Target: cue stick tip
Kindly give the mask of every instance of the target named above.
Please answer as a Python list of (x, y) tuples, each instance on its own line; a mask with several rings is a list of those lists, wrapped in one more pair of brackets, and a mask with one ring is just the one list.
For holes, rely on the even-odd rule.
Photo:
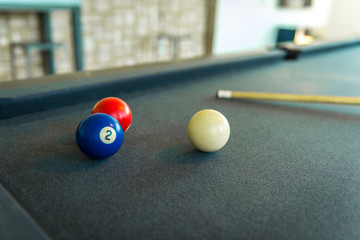
[(216, 97), (219, 98), (227, 98), (227, 99), (231, 98), (231, 96), (232, 92), (228, 90), (218, 90), (216, 93)]

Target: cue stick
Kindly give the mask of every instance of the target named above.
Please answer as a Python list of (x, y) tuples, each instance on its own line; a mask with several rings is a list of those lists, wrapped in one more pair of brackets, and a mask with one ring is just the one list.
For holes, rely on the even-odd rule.
[(356, 105), (360, 105), (360, 97), (340, 96), (318, 95), (312, 95), (290, 94), (276, 93), (254, 92), (237, 91), (225, 90), (218, 90), (216, 94), (217, 98), (228, 99), (243, 99), (260, 100), (279, 101), (302, 102), (320, 103), (343, 104)]

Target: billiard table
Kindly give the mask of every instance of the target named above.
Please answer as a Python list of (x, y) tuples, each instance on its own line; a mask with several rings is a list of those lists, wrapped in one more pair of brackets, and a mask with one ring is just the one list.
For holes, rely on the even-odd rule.
[[(135, 68), (84, 72), (4, 83), (0, 84), (0, 239), (360, 239), (360, 106), (308, 103), (227, 99), (216, 99), (215, 94), (218, 89), (267, 92), (355, 96), (360, 94), (360, 39), (352, 40), (295, 49), (296, 59), (286, 60), (287, 56), (295, 50), (291, 47), (256, 53), (213, 57), (188, 61), (139, 66)], [(107, 96), (116, 96), (127, 102), (132, 109), (133, 123), (125, 135), (122, 147), (114, 156), (101, 160), (90, 159), (80, 152), (75, 141), (76, 128), (80, 121), (90, 113), (93, 106), (98, 100)], [(228, 143), (217, 152), (205, 153), (197, 151), (188, 141), (186, 131), (187, 124), (193, 114), (202, 109), (215, 109), (225, 115), (230, 124), (231, 134)]]

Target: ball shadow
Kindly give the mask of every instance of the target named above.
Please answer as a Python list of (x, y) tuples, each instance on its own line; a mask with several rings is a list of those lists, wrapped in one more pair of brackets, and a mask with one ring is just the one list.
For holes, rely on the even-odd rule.
[(55, 173), (65, 173), (86, 171), (93, 168), (97, 167), (106, 163), (110, 158), (102, 159), (93, 159), (86, 156), (81, 151), (77, 146), (75, 139), (73, 135), (67, 134), (69, 135), (64, 135), (59, 138), (59, 148), (51, 154), (39, 159), (36, 164), (36, 168), (42, 172)]
[(196, 150), (196, 149), (189, 145), (174, 145), (169, 147), (162, 150), (159, 154), (159, 158), (169, 163), (182, 164), (194, 164), (211, 160), (213, 158), (216, 156), (216, 152), (207, 153)]
[(106, 163), (109, 158), (105, 159), (98, 160), (89, 158), (81, 153), (80, 150), (76, 151), (75, 150), (70, 152), (65, 152), (52, 155), (45, 157), (39, 160), (36, 165), (36, 168), (41, 171), (51, 173), (62, 173), (79, 172), (88, 170), (97, 167)]

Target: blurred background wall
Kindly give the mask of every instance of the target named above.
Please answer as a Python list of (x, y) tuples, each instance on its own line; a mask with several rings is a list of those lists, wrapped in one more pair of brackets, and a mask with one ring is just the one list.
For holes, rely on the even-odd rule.
[[(358, 11), (360, 7), (360, 0), (286, 0), (292, 3), (288, 6), (281, 6), (282, 0), (124, 0), (82, 0), (82, 28), (84, 52), (84, 70), (94, 70), (118, 67), (124, 67), (133, 65), (202, 57), (213, 54), (217, 55), (222, 54), (266, 49), (275, 45), (278, 28), (304, 28), (311, 29), (316, 32), (318, 38), (331, 39), (360, 36), (360, 15)], [(0, 81), (7, 81), (12, 80), (10, 59), (11, 44), (23, 42), (41, 42), (41, 20), (36, 12), (0, 11)], [(74, 71), (71, 17), (68, 11), (57, 10), (51, 13), (54, 42), (63, 43), (64, 47), (57, 48), (55, 53), (56, 73), (68, 73)], [(44, 65), (43, 58), (40, 52), (34, 51), (31, 55), (31, 65), (33, 77), (44, 75)], [(17, 79), (26, 79), (25, 55), (21, 49), (15, 49)], [(306, 2), (311, 4), (306, 7), (298, 7), (299, 2)]]
[(239, 0), (219, 0), (216, 10), (216, 17), (214, 41), (214, 54), (230, 53), (237, 51), (241, 51), (254, 50), (274, 45), (278, 27), (301, 27), (322, 28), (327, 24), (332, 4), (332, 0), (314, 0), (311, 6), (306, 8), (280, 7), (278, 0), (259, 0), (255, 1)]
[(326, 24), (325, 33), (326, 38), (330, 38), (331, 39), (336, 38), (347, 37), (360, 36), (360, 15), (359, 11), (360, 7), (360, 1), (356, 0), (332, 0), (331, 11), (328, 20)]
[[(85, 70), (93, 70), (125, 66), (160, 61), (169, 61), (176, 57), (182, 59), (198, 57), (205, 54), (207, 14), (209, 1), (204, 0), (82, 0), (82, 22)], [(41, 41), (40, 20), (36, 13), (30, 12), (0, 12), (0, 81), (11, 80), (10, 51), (10, 44), (21, 42), (37, 42)], [(65, 47), (56, 49), (56, 73), (65, 73), (73, 71), (74, 67), (72, 53), (70, 13), (66, 11), (58, 10), (52, 12), (53, 30), (53, 38), (55, 42), (64, 43)], [(42, 58), (39, 52), (31, 52), (32, 72), (34, 77), (44, 75)], [(17, 77), (21, 79), (26, 78), (25, 58), (24, 53), (21, 49), (16, 49), (16, 65)]]
[(360, 6), (360, 1), (356, 0), (312, 0), (309, 7), (296, 7), (297, 2), (305, 2), (295, 0), (291, 1), (295, 7), (280, 7), (279, 1), (275, 0), (259, 0), (255, 1), (239, 0), (218, 0), (217, 3), (213, 53), (218, 54), (254, 50), (273, 45), (276, 38), (277, 29), (281, 28), (298, 28), (311, 29), (320, 39), (336, 39), (360, 36), (360, 16), (359, 12)]

